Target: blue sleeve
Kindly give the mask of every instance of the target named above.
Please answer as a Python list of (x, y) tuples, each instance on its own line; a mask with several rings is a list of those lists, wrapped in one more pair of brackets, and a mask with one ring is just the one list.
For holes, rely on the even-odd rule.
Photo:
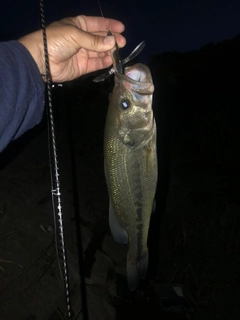
[(42, 118), (44, 109), (44, 83), (37, 66), (29, 51), (18, 41), (0, 42), (0, 152), (13, 140), (21, 136), (25, 132), (40, 122)]

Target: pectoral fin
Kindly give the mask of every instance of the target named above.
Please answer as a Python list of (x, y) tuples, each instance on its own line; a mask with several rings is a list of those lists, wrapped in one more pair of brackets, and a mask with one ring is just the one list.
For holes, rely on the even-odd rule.
[(110, 200), (109, 209), (109, 223), (111, 232), (115, 241), (122, 244), (127, 244), (128, 242), (128, 236), (126, 231), (120, 222), (115, 213), (112, 204)]

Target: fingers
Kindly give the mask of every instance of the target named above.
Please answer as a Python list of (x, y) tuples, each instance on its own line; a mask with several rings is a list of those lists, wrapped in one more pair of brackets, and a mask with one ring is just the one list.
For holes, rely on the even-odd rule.
[[(102, 31), (106, 32), (109, 29), (111, 32), (116, 33), (122, 33), (125, 29), (125, 27), (122, 22), (118, 21), (118, 20), (100, 17), (97, 17), (80, 15), (79, 16), (68, 18), (73, 24), (82, 29), (88, 32), (94, 33), (97, 32)], [(64, 18), (62, 21), (65, 20)]]
[(115, 44), (115, 40), (111, 37), (106, 38), (106, 34), (108, 29), (113, 33), (120, 48), (126, 45), (126, 40), (120, 33), (124, 30), (124, 26), (121, 22), (114, 19), (110, 19), (99, 17), (90, 17), (81, 15), (79, 16), (66, 18), (56, 22), (52, 23), (49, 27), (53, 27), (74, 26), (75, 30), (79, 30), (73, 34), (70, 31), (68, 34), (72, 39), (76, 38), (76, 42), (78, 43), (78, 49), (82, 47), (89, 50), (93, 50), (98, 52), (102, 50), (104, 51), (111, 50)]
[[(125, 37), (120, 34), (116, 33), (113, 33), (114, 36), (120, 48), (124, 47), (126, 45), (126, 41)], [(106, 37), (107, 32), (105, 31), (101, 31), (103, 32), (96, 32), (95, 35), (102, 36), (102, 37)]]
[[(84, 44), (81, 46), (85, 49), (98, 52), (105, 52), (111, 50), (114, 46), (116, 41), (114, 36), (102, 36), (89, 33), (82, 31), (81, 33), (79, 41), (80, 41)], [(81, 36), (85, 35), (84, 36), (84, 37)]]
[(117, 34), (115, 39), (115, 36), (110, 36), (94, 34), (87, 32), (75, 27), (71, 27), (69, 26), (67, 27), (72, 28), (70, 33), (70, 30), (69, 31), (65, 37), (66, 40), (68, 38), (76, 50), (83, 48), (90, 51), (99, 52), (105, 52), (111, 50), (114, 46), (116, 41), (118, 42), (120, 47), (124, 46), (126, 42), (125, 38), (119, 34)]
[(88, 64), (88, 68), (86, 72), (87, 73), (88, 73), (99, 70), (105, 68), (109, 67), (112, 63), (112, 61), (111, 56), (106, 56), (102, 58), (93, 58), (89, 60)]

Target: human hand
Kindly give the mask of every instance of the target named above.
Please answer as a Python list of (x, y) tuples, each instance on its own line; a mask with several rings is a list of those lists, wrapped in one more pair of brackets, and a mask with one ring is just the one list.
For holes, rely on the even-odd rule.
[[(124, 25), (119, 21), (112, 19), (79, 15), (75, 17), (66, 18), (51, 24), (46, 28), (49, 61), (51, 80), (54, 82), (62, 82), (74, 79), (82, 75), (104, 68), (108, 67), (113, 63), (110, 55), (110, 51), (114, 46), (116, 40), (120, 48), (126, 44), (126, 40), (120, 33), (124, 31)], [(29, 51), (37, 64), (41, 74), (45, 74), (45, 63), (42, 31), (38, 30), (17, 40), (22, 43)], [(112, 32), (115, 36), (106, 36), (107, 29)]]

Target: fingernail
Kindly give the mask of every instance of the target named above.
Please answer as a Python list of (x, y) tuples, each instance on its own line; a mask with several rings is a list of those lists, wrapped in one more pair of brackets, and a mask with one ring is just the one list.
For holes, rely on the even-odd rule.
[(114, 44), (115, 42), (115, 37), (113, 36), (106, 36), (104, 39), (104, 44), (107, 45)]

